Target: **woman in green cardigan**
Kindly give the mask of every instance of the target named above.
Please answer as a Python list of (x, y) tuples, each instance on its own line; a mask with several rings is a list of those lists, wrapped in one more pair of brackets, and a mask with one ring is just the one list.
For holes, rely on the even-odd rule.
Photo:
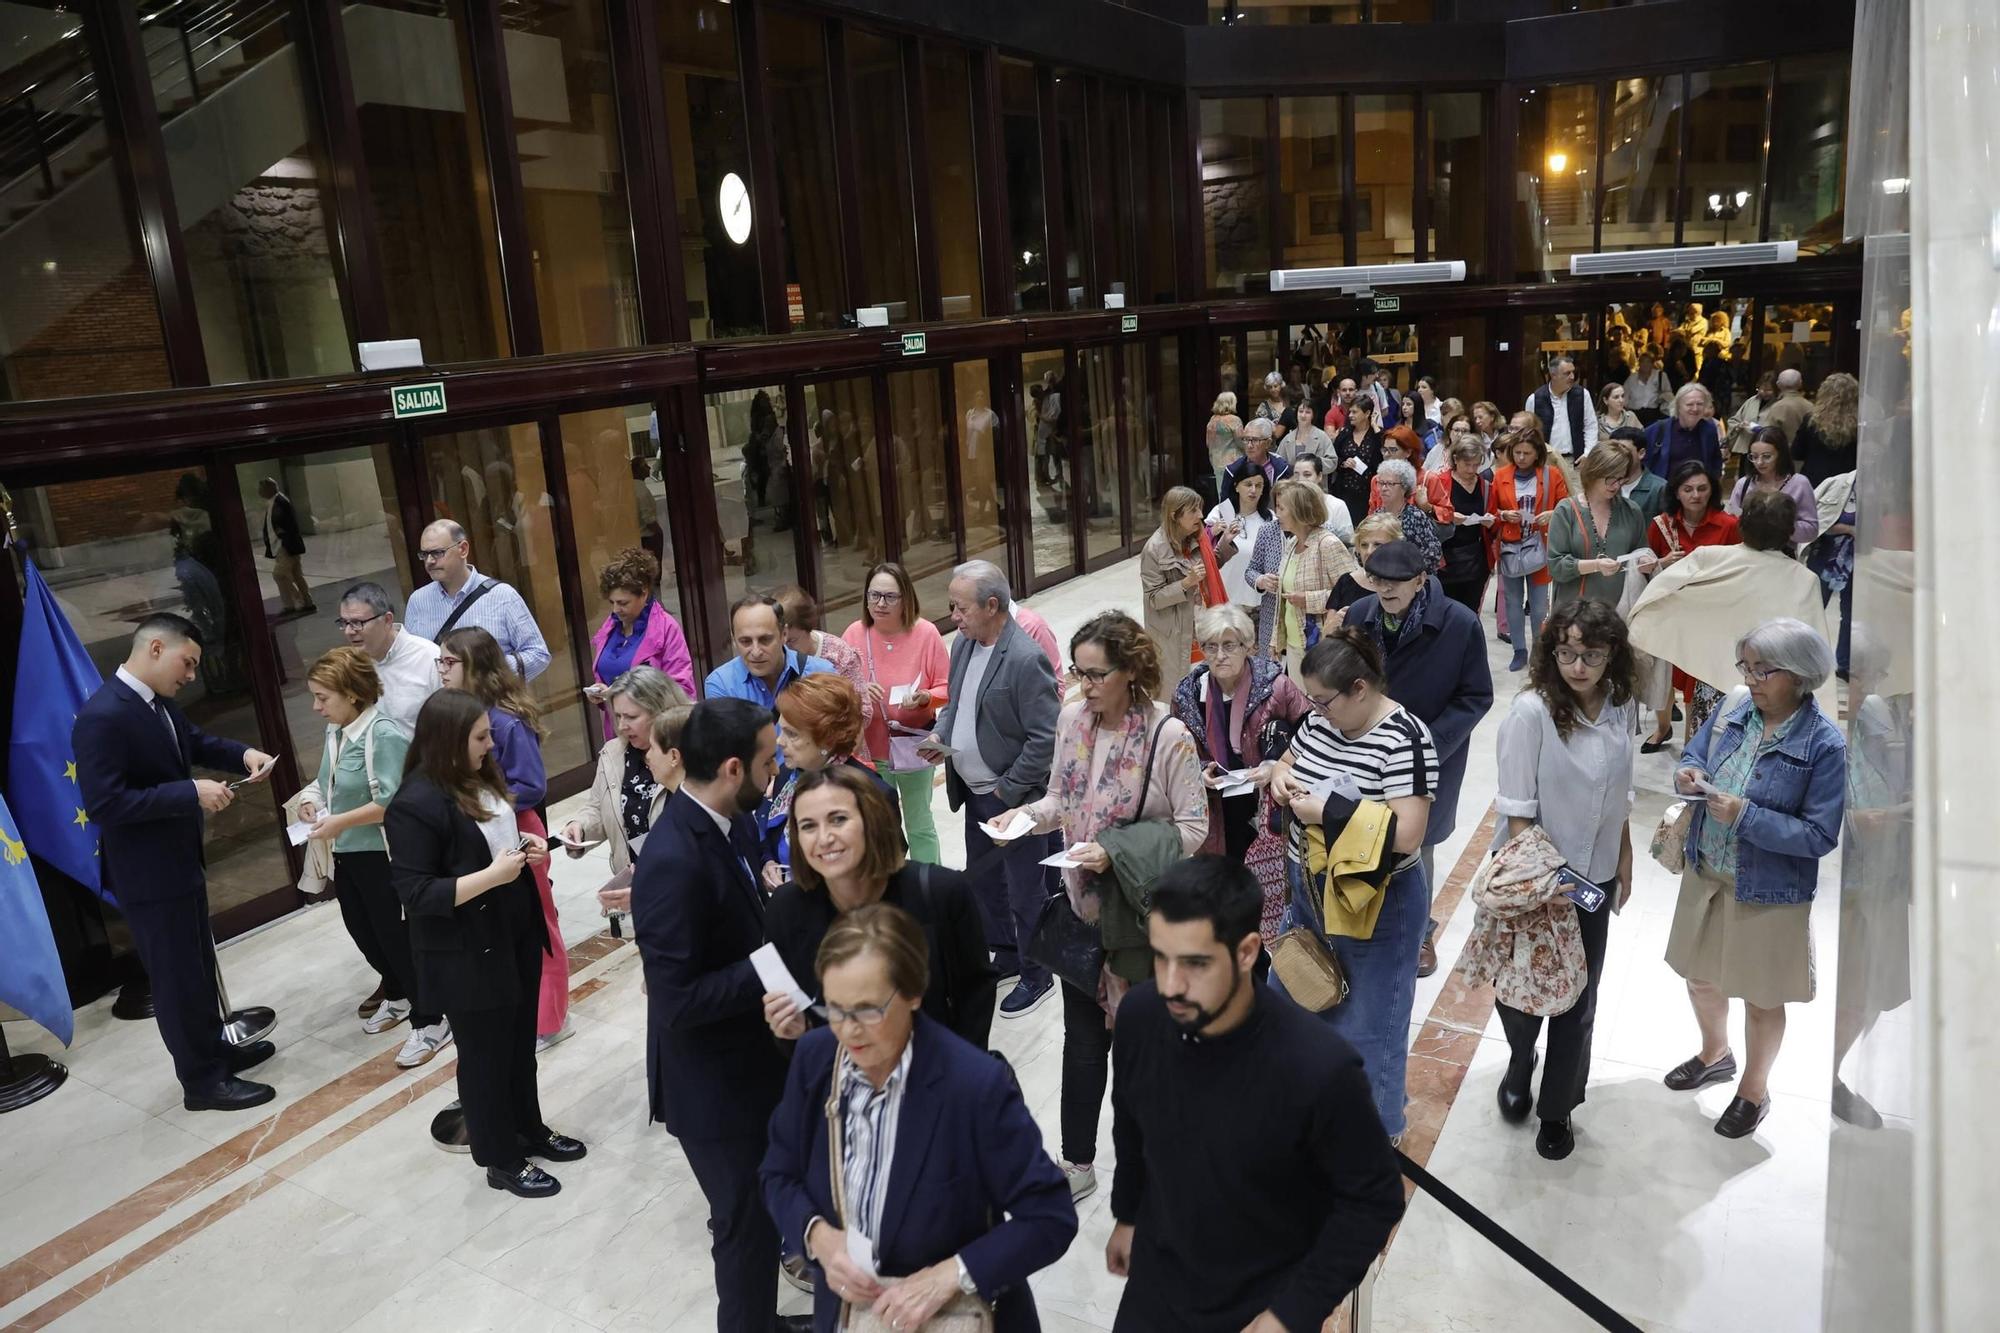
[(1646, 516), (1620, 492), (1633, 466), (1633, 456), (1627, 449), (1601, 446), (1586, 454), (1578, 468), (1582, 495), (1569, 497), (1556, 509), (1548, 530), (1549, 567), (1553, 582), (1552, 608), (1566, 607), (1586, 598), (1616, 607), (1625, 588), (1627, 566), (1618, 559), (1636, 550), (1641, 571), (1649, 569), (1657, 562), (1645, 538)]

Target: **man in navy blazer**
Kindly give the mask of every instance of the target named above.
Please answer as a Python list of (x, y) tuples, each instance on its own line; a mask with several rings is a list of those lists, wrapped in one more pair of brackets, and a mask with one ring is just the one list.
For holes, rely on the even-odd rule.
[(758, 1193), (758, 1174), (769, 1118), (782, 1093), (785, 1063), (762, 1017), (763, 987), (748, 956), (764, 941), (764, 898), (752, 872), (758, 844), (752, 812), (777, 770), (773, 714), (748, 700), (725, 698), (698, 703), (683, 726), (680, 749), (687, 777), (662, 810), (637, 861), (632, 892), (634, 935), (643, 961), (648, 1007), (648, 1084), (651, 1115), (678, 1139), (708, 1203), (720, 1333), (767, 1333), (776, 1326), (778, 1237)]
[(235, 1110), (263, 1104), (274, 1097), (273, 1088), (234, 1076), (274, 1054), (273, 1044), (262, 1040), (236, 1049), (224, 1041), (204, 871), (203, 838), (205, 815), (228, 808), (235, 796), (226, 782), (192, 777), (193, 766), (255, 774), (269, 765), (270, 757), (241, 743), (207, 735), (172, 702), (183, 686), (195, 679), (203, 652), (202, 636), (188, 619), (163, 612), (140, 623), (127, 659), (86, 703), (74, 722), (72, 740), (85, 817), (98, 825), (104, 882), (131, 928), (137, 951), (152, 983), (155, 1017), (183, 1088), (187, 1110)]

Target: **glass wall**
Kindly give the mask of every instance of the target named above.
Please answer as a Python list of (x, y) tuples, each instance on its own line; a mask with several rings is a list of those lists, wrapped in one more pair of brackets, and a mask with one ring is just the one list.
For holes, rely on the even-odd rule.
[(1003, 148), (1009, 217), (1010, 260), (1013, 270), (1014, 312), (1052, 310), (1048, 278), (1045, 188), (1035, 67), (1023, 61), (1004, 58), (1000, 62)]
[(772, 202), (755, 199), (739, 73), (734, 10), (719, 10), (712, 0), (658, 0), (664, 107), (675, 172), (678, 237), (692, 337), (698, 341), (764, 332), (761, 283), (755, 241), (758, 226), (779, 225)]
[(841, 250), (841, 214), (834, 167), (831, 108), (823, 21), (772, 9), (763, 18), (768, 49), (766, 61), (773, 120), (770, 133), (776, 155), (782, 207), (783, 258), (791, 329), (837, 328), (844, 313)]
[(880, 463), (872, 378), (861, 376), (805, 385), (808, 439), (814, 477), (814, 507), (820, 545), (820, 579), (817, 591), (826, 631), (837, 633), (858, 616), (868, 569), (886, 558), (881, 517)]
[(1778, 63), (1770, 150), (1772, 154), (1769, 240), (1798, 240), (1801, 255), (1825, 253), (1841, 243), (1843, 229), (1849, 74), (1847, 55), (1787, 58)]
[(924, 44), (924, 121), (942, 316), (948, 320), (980, 317), (984, 312), (980, 260), (981, 223), (977, 195), (970, 62), (966, 51), (938, 43)]
[(1415, 98), (1407, 95), (1356, 94), (1354, 106), (1355, 159), (1355, 192), (1353, 202), (1357, 240), (1357, 264), (1409, 262), (1415, 256), (1415, 238), (1413, 217), (1415, 145)]
[(1158, 499), (1173, 482), (1161, 483), (1166, 471), (1158, 451), (1157, 408), (1151, 366), (1153, 344), (1132, 340), (1113, 352), (1122, 359), (1123, 381), (1120, 397), (1120, 412), (1124, 427), (1121, 451), (1131, 512), (1132, 541), (1141, 542), (1157, 517)]
[(706, 395), (705, 404), (711, 479), (715, 488), (726, 600), (731, 603), (755, 588), (804, 580), (798, 558), (800, 514), (818, 509), (810, 478), (802, 484), (795, 476), (787, 424), (788, 398), (783, 384), (723, 390)]
[[(1158, 427), (1152, 438), (1154, 454), (1154, 494), (1159, 496), (1174, 485), (1189, 484), (1185, 471), (1187, 437), (1183, 434), (1183, 386), (1181, 362), (1183, 339), (1179, 334), (1159, 338), (1159, 381), (1152, 386)], [(1139, 535), (1135, 524), (1135, 541)]]
[(1804, 393), (1813, 394), (1825, 376), (1840, 368), (1833, 357), (1834, 304), (1825, 302), (1768, 302), (1763, 302), (1763, 326), (1759, 360), (1756, 369), (1758, 375), (1796, 368), (1804, 378)]
[(551, 353), (637, 345), (641, 340), (630, 217), (618, 129), (605, 12), (600, 2), (535, 8), (507, 17), (506, 50), (516, 150), (519, 155), (544, 350)]
[(1515, 242), (1517, 278), (1539, 280), (1568, 275), (1570, 256), (1593, 249), (1593, 198), (1597, 152), (1598, 96), (1594, 85), (1574, 85), (1530, 90), (1519, 97), (1515, 158)]
[(1263, 99), (1206, 99), (1201, 102), (1199, 155), (1201, 164), (1206, 290), (1210, 296), (1229, 296), (1269, 290), (1271, 220), (1269, 216), (1266, 105)]
[(1037, 580), (1073, 567), (1075, 558), (1070, 523), (1070, 480), (1069, 451), (1064, 422), (1064, 356), (1060, 350), (1029, 353), (1022, 355), (1023, 415), (1030, 443), (1031, 537), (1031, 573)]
[(1489, 392), (1488, 373), (1489, 364), (1487, 322), (1484, 316), (1420, 316), (1417, 325), (1417, 374), (1435, 376), (1441, 397), (1461, 399), (1469, 415), (1472, 404)]
[(354, 360), (329, 240), (324, 146), (315, 126), (292, 13), (261, 9), (197, 12), (193, 4), (174, 4), (141, 17), (141, 37), (153, 82), (210, 381), (218, 384), (352, 371)]
[(1690, 136), (1681, 209), (1683, 246), (1710, 245), (1757, 239), (1765, 164), (1764, 124), (1770, 64), (1757, 64), (1689, 75)]
[(1520, 360), (1522, 370), (1518, 396), (1497, 403), (1504, 415), (1510, 416), (1521, 409), (1527, 398), (1547, 381), (1548, 367), (1555, 356), (1566, 355), (1575, 359), (1581, 381), (1591, 364), (1591, 351), (1594, 342), (1592, 317), (1586, 312), (1558, 313), (1535, 312), (1523, 315), (1523, 354)]
[(1073, 72), (1055, 75), (1055, 87), (1060, 176), (1058, 187), (1065, 245), (1063, 271), (1056, 309), (1096, 309), (1102, 305), (1097, 278), (1091, 206), (1097, 189), (1108, 187), (1108, 172), (1095, 180), (1088, 147), (1085, 82), (1082, 76)]
[(945, 607), (951, 570), (956, 562), (956, 517), (945, 457), (952, 431), (946, 419), (939, 371), (927, 369), (888, 374), (893, 467), (899, 517), (901, 561), (917, 587), (920, 602), (935, 616)]
[(510, 355), (490, 188), (466, 42), (461, 0), (359, 0), (342, 11), (382, 279), (394, 337), (420, 339), (428, 363), (474, 361)]
[[(1273, 25), (1359, 23), (1363, 21), (1366, 0), (1328, 0), (1316, 3), (1298, 3), (1294, 0), (1209, 0), (1210, 22), (1244, 25)], [(1379, 7), (1386, 0), (1375, 0)]]
[[(7, 170), (0, 184), (0, 274), (0, 396), (14, 401), (166, 387), (169, 375), (150, 275), (141, 259), (111, 153), (85, 15), (11, 1), (0, 5), (9, 40), (0, 60), (8, 87), (49, 85), (42, 96), (9, 97), (0, 138)], [(115, 340), (103, 336), (107, 325), (119, 330)]]
[(1280, 222), (1284, 268), (1345, 265), (1342, 115), (1340, 96), (1279, 98), (1278, 166), (1284, 210)]
[[(952, 367), (954, 397), (958, 411), (956, 424), (959, 471), (965, 533), (965, 559), (987, 559), (1005, 568), (1006, 496), (1004, 486), (1004, 460), (1001, 452), (1003, 423), (992, 404), (988, 361), (960, 361)], [(927, 614), (935, 616), (944, 608), (941, 600), (933, 607), (926, 598)]]
[(1485, 274), (1487, 220), (1485, 94), (1478, 92), (1433, 93), (1426, 98), (1429, 208), (1428, 259), (1464, 260), (1469, 279)]
[(1165, 93), (1148, 92), (1144, 96), (1144, 147), (1135, 149), (1135, 160), (1143, 164), (1141, 171), (1142, 232), (1146, 244), (1145, 300), (1152, 303), (1169, 303), (1178, 299), (1178, 266), (1175, 252), (1176, 220), (1183, 212), (1178, 202), (1183, 196), (1174, 183), (1183, 178), (1184, 165), (1178, 162), (1172, 127), (1172, 108)]
[(1134, 158), (1128, 91), (1120, 85), (1099, 83), (1091, 100), (1091, 173), (1096, 187), (1088, 196), (1096, 202), (1095, 254), (1098, 280), (1092, 292), (1092, 309), (1102, 304), (1099, 294), (1116, 293), (1125, 297), (1128, 304), (1138, 304), (1134, 232), (1134, 172), (1139, 168)]
[(1080, 382), (1076, 399), (1076, 483), (1083, 499), (1086, 529), (1086, 559), (1094, 560), (1123, 546), (1122, 517), (1125, 507), (1120, 462), (1116, 350), (1108, 345), (1077, 349), (1077, 363)]
[(1613, 83), (1600, 210), (1601, 228), (1598, 249), (1604, 252), (1673, 246), (1675, 234), (1673, 203), (1679, 150), (1682, 82), (1679, 74), (1658, 77), (1622, 79)]
[(846, 42), (853, 117), (862, 264), (854, 305), (886, 305), (892, 324), (920, 319), (909, 142), (900, 48), (896, 40), (864, 30), (849, 28)]
[(656, 596), (678, 620), (682, 611), (672, 536), (672, 508), (660, 470), (660, 447), (651, 403), (636, 403), (562, 415), (559, 422), (580, 580), (585, 600), (585, 623), (594, 629), (608, 612), (599, 599), (598, 574), (620, 551), (634, 547), (648, 551), (660, 564), (662, 573)]

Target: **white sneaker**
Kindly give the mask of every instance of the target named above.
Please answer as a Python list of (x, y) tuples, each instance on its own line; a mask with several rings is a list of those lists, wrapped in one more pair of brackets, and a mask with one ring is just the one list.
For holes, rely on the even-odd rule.
[(562, 1026), (557, 1032), (537, 1036), (535, 1050), (538, 1055), (573, 1035), (573, 1024), (566, 1018)]
[(453, 1037), (448, 1019), (441, 1019), (436, 1024), (413, 1030), (396, 1057), (395, 1063), (400, 1068), (413, 1068), (425, 1064), (441, 1049), (452, 1041)]
[(405, 1021), (412, 1011), (412, 1002), (408, 1000), (395, 1001), (384, 1000), (372, 1016), (364, 1021), (364, 1031), (371, 1034), (379, 1034)]
[(1064, 1162), (1062, 1166), (1074, 1202), (1078, 1202), (1094, 1193), (1098, 1185), (1093, 1164), (1075, 1164)]

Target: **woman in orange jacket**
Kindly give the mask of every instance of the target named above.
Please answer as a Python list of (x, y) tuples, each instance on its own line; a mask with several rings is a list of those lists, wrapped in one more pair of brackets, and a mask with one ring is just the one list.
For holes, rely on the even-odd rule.
[(1503, 600), (1513, 632), (1514, 653), (1509, 670), (1519, 672), (1526, 667), (1547, 606), (1549, 583), (1547, 529), (1556, 506), (1569, 495), (1561, 470), (1551, 466), (1546, 445), (1537, 430), (1519, 429), (1501, 437), (1496, 453), (1506, 460), (1495, 472), (1492, 500)]

